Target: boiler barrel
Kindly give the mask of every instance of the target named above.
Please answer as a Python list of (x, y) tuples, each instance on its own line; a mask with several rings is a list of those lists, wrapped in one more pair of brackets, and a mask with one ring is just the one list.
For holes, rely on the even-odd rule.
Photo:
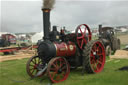
[(57, 41), (56, 43), (54, 42), (55, 43), (49, 42), (43, 42), (39, 45), (38, 50), (38, 54), (40, 58), (43, 57), (45, 57), (42, 59), (46, 59), (48, 57), (63, 57), (74, 56), (76, 53), (76, 45), (72, 42), (65, 43), (65, 42), (58, 43)]
[(69, 56), (74, 56), (76, 52), (76, 45), (74, 43), (70, 42), (66, 43), (62, 42), (63, 43), (56, 43), (54, 44), (56, 48), (56, 56), (66, 56), (64, 57)]

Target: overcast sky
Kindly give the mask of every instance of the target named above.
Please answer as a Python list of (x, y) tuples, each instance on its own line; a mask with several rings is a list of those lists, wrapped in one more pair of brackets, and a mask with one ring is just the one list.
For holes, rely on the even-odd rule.
[[(87, 0), (57, 0), (54, 6), (54, 8), (51, 12), (51, 23), (52, 25), (56, 25), (60, 27), (63, 26), (65, 26), (70, 30), (76, 29), (77, 25), (82, 24), (84, 23), (89, 25), (90, 28), (94, 28), (98, 27), (99, 24), (103, 24), (105, 26), (113, 26), (128, 25), (128, 2), (127, 0), (121, 1), (123, 0), (106, 0), (108, 1), (102, 0), (91, 1)], [(41, 8), (42, 4), (42, 0), (36, 0), (38, 1), (30, 0), (21, 0), (23, 1), (17, 0), (18, 1), (12, 0), (3, 0), (5, 1), (1, 1), (1, 7), (0, 26), (0, 31), (5, 32), (21, 33), (22, 32), (38, 32), (42, 31), (43, 27), (42, 14)]]

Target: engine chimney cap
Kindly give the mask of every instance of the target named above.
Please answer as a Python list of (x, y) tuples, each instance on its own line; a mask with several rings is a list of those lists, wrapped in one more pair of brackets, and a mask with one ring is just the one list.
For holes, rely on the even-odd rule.
[(50, 12), (51, 9), (47, 8), (42, 8), (42, 11), (46, 12)]

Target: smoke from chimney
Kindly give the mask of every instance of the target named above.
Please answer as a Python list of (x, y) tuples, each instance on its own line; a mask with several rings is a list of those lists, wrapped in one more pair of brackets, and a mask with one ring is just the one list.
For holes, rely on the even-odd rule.
[(47, 9), (52, 9), (55, 3), (55, 0), (43, 0), (43, 5), (42, 9), (49, 8)]

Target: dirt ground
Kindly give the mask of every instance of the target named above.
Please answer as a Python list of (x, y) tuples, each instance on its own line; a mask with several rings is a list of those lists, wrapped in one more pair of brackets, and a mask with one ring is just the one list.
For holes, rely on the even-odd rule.
[(8, 55), (0, 56), (0, 62), (10, 60), (20, 59), (27, 58), (31, 57), (35, 55), (35, 51), (30, 50), (32, 51), (30, 51), (26, 50), (28, 51), (23, 50), (21, 51), (20, 51), (16, 53), (14, 54), (16, 55)]
[(111, 55), (110, 58), (113, 59), (128, 59), (128, 51), (124, 50), (117, 50), (114, 55)]
[(124, 34), (126, 35), (121, 35), (117, 37), (121, 40), (121, 44), (123, 44), (128, 45), (128, 34)]

